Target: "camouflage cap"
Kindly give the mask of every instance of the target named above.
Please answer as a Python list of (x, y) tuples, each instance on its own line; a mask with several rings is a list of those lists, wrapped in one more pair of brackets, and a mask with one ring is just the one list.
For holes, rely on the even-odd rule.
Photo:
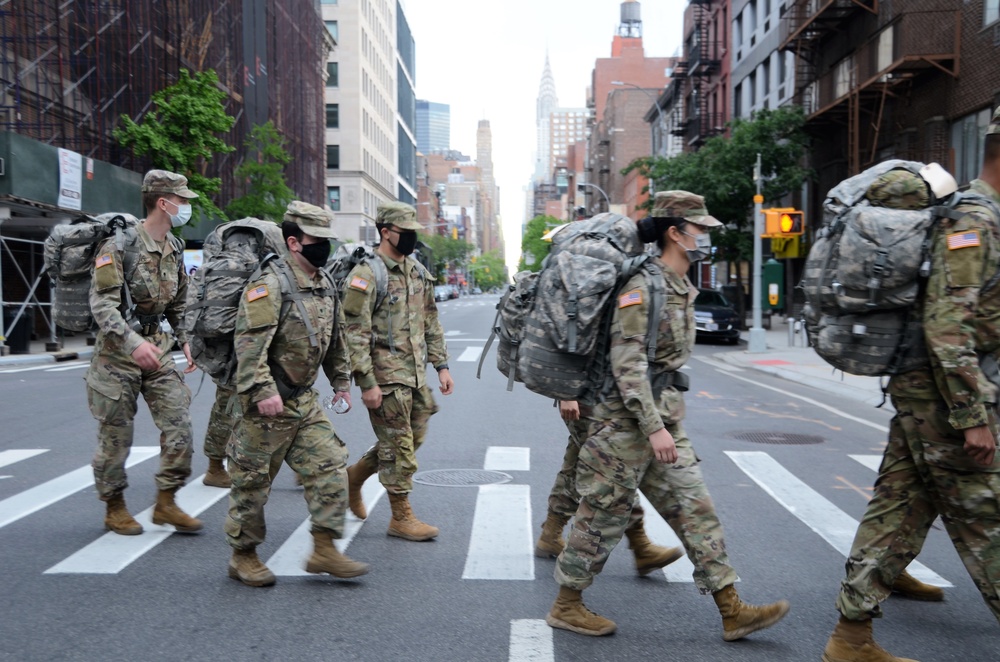
[(391, 225), (401, 230), (419, 231), (424, 229), (416, 219), (416, 211), (414, 207), (402, 202), (389, 202), (379, 205), (378, 209), (376, 222), (380, 224)]
[(905, 169), (896, 169), (886, 172), (874, 180), (864, 195), (875, 206), (884, 207), (893, 209), (912, 210), (922, 209), (930, 205), (932, 200), (930, 189), (927, 182), (917, 174)]
[(680, 190), (656, 192), (654, 198), (654, 205), (651, 215), (655, 217), (682, 218), (688, 222), (708, 228), (723, 226), (721, 222), (709, 215), (702, 196), (689, 192)]
[(158, 169), (147, 172), (144, 177), (141, 190), (144, 193), (174, 194), (186, 199), (199, 198), (198, 194), (188, 188), (188, 179), (180, 174)]
[(315, 237), (330, 239), (336, 238), (336, 234), (330, 226), (333, 219), (331, 213), (317, 206), (301, 201), (295, 200), (288, 204), (284, 216), (284, 220), (297, 223), (305, 234)]
[(987, 129), (987, 135), (1000, 135), (1000, 107), (997, 107), (993, 115), (990, 123)]

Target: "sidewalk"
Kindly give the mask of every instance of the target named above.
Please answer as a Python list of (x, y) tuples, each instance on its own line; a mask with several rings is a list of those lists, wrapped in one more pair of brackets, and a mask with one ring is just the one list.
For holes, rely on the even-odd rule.
[[(740, 334), (744, 342), (739, 349), (715, 353), (713, 357), (737, 367), (763, 372), (873, 406), (877, 406), (884, 401), (879, 378), (852, 375), (836, 370), (816, 354), (807, 344), (804, 330), (794, 336), (794, 347), (789, 344), (788, 326), (783, 318), (775, 316), (772, 321), (772, 328), (765, 331), (767, 348), (765, 352), (751, 354), (746, 349), (750, 331), (744, 331)], [(885, 407), (892, 407), (887, 400)]]
[(29, 354), (7, 354), (0, 357), (0, 368), (9, 367), (18, 367), (75, 360), (80, 359), (89, 360), (93, 353), (93, 347), (87, 344), (87, 334), (79, 334), (63, 339), (63, 347), (56, 351), (46, 351), (46, 347), (49, 342), (47, 338), (30, 342)]

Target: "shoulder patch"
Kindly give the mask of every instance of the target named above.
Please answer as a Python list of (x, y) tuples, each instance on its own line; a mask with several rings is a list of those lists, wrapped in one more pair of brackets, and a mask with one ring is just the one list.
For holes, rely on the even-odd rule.
[(95, 261), (95, 268), (100, 268), (108, 265), (113, 264), (113, 256), (109, 253), (104, 253), (97, 257)]
[(949, 250), (954, 250), (963, 248), (976, 247), (981, 245), (979, 230), (971, 230), (969, 231), (955, 233), (947, 235), (947, 245)]
[(261, 285), (251, 290), (247, 291), (246, 297), (248, 302), (252, 302), (257, 300), (268, 296), (268, 290), (266, 285)]
[(355, 276), (350, 280), (349, 287), (362, 291), (367, 291), (370, 284), (368, 280)]
[(642, 303), (642, 294), (640, 290), (636, 289), (625, 293), (619, 296), (618, 301), (618, 308), (624, 308)]

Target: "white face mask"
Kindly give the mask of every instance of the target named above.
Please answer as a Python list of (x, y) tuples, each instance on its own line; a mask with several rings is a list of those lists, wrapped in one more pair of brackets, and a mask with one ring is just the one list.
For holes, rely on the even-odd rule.
[(191, 219), (193, 211), (190, 204), (179, 205), (168, 200), (167, 202), (174, 205), (177, 209), (177, 213), (169, 215), (172, 227), (176, 228), (185, 225)]
[(711, 253), (712, 244), (710, 235), (706, 233), (695, 235), (682, 231), (680, 233), (695, 239), (695, 248), (690, 248), (684, 247), (688, 258), (691, 263), (696, 263), (708, 257)]

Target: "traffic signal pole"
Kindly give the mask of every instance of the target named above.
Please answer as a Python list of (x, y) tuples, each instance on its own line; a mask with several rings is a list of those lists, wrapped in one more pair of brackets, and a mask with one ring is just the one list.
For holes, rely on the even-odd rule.
[(765, 331), (762, 326), (762, 241), (761, 236), (764, 232), (764, 218), (762, 212), (762, 205), (763, 201), (762, 190), (761, 156), (758, 152), (754, 172), (754, 178), (756, 185), (756, 194), (754, 198), (753, 238), (754, 252), (752, 271), (752, 326), (749, 333), (748, 352), (753, 353), (759, 353), (767, 351)]

